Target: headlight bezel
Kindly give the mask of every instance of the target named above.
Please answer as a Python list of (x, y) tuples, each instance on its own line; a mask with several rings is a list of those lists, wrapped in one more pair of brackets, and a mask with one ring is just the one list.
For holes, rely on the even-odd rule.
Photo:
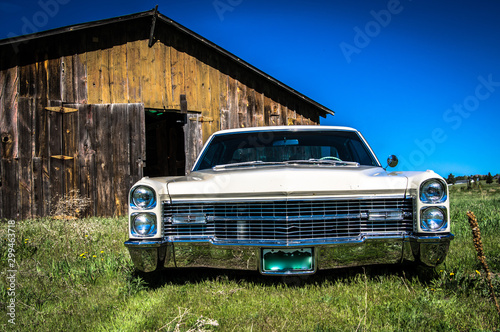
[[(157, 203), (156, 191), (151, 187), (146, 185), (139, 185), (135, 187), (130, 191), (130, 206), (135, 209), (139, 209), (146, 210), (154, 209), (156, 207)], [(146, 200), (145, 199), (145, 204), (140, 202), (139, 200), (140, 198), (135, 196), (137, 195), (135, 194), (139, 194), (139, 190), (145, 190), (149, 192), (151, 197), (150, 199)], [(143, 195), (145, 194), (144, 192)]]
[[(444, 206), (425, 206), (420, 209), (420, 227), (422, 231), (427, 232), (440, 232), (448, 230), (448, 219), (447, 208)], [(441, 213), (442, 219), (441, 217), (442, 222), (438, 223), (438, 227), (433, 227), (430, 223), (431, 218), (424, 219), (426, 214), (433, 211)]]
[[(157, 221), (156, 214), (151, 212), (137, 212), (130, 215), (130, 231), (133, 237), (154, 237), (157, 233)], [(140, 229), (140, 225), (137, 224), (138, 219), (142, 217), (149, 219), (149, 229), (145, 232)]]
[[(448, 197), (447, 184), (443, 180), (436, 178), (431, 178), (433, 179), (428, 179), (421, 183), (419, 190), (419, 198), (422, 203), (429, 204), (440, 204), (446, 201)], [(433, 184), (437, 184), (440, 188), (440, 195), (435, 199), (431, 198), (434, 193), (428, 191), (432, 188), (436, 188), (430, 186)]]

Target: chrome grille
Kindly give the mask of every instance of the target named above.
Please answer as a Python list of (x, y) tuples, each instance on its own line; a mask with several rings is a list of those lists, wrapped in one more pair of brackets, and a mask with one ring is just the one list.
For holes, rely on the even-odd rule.
[[(362, 234), (378, 233), (411, 233), (413, 223), (412, 218), (413, 204), (412, 199), (392, 199), (385, 199), (317, 200), (254, 202), (218, 202), (196, 203), (184, 202), (171, 204), (164, 201), (163, 208), (164, 236), (182, 239), (257, 240), (307, 240), (352, 237), (357, 237)], [(206, 222), (196, 222), (172, 223), (172, 216), (190, 216), (203, 216)]]

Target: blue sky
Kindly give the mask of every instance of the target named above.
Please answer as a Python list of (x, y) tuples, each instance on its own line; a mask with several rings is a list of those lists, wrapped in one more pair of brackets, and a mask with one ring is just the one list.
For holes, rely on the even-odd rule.
[(322, 120), (322, 124), (349, 126), (360, 129), (383, 164), (390, 153), (400, 157), (400, 164), (395, 170), (433, 170), (445, 177), (450, 173), (457, 175), (500, 173), (500, 153), (495, 149), (500, 140), (500, 1), (449, 0), (437, 1), (409, 0), (312, 1), (300, 0), (197, 0), (143, 2), (59, 0), (20, 1), (0, 0), (0, 38), (134, 13), (151, 9), (157, 4), (161, 13), (203, 36), (305, 95), (335, 111), (336, 115)]

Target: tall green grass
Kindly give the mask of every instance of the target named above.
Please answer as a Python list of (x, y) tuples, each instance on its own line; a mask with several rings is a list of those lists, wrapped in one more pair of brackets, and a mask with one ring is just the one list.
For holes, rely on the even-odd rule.
[(135, 272), (123, 242), (127, 239), (126, 218), (93, 218), (74, 220), (41, 219), (18, 221), (16, 225), (16, 325), (10, 324), (5, 314), (8, 302), (7, 263), (7, 223), (0, 223), (0, 309), (0, 330), (31, 331), (305, 331), (397, 331), (416, 330), (469, 331), (473, 330), (494, 331), (499, 329), (500, 319), (489, 298), (489, 290), (483, 280), (482, 270), (473, 247), (470, 228), (465, 214), (468, 209), (474, 211), (479, 221), (488, 262), (495, 275), (494, 284), (499, 294), (500, 248), (500, 189), (497, 184), (470, 189), (451, 187), (451, 205), (452, 231), (455, 235), (447, 260), (432, 273), (411, 268), (382, 266), (321, 271), (306, 280), (262, 277), (256, 272), (203, 269), (179, 269), (150, 274), (142, 274)]

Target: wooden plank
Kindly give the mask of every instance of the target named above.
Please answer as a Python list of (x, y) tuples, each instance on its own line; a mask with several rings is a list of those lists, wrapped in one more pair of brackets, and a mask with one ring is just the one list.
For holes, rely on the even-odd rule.
[(266, 126), (270, 126), (271, 124), (271, 117), (270, 115), (272, 110), (271, 109), (271, 100), (268, 96), (264, 96), (264, 125)]
[(162, 29), (158, 32), (161, 34), (163, 42), (162, 46), (164, 49), (164, 56), (163, 60), (165, 71), (164, 81), (162, 85), (164, 88), (163, 97), (164, 95), (164, 107), (167, 109), (175, 109), (173, 99), (172, 92), (172, 88), (173, 82), (172, 84), (171, 51), (171, 46), (170, 35), (167, 30)]
[[(48, 167), (49, 187), (50, 194), (49, 205), (50, 203), (49, 210), (54, 202), (62, 196), (64, 192), (64, 161), (60, 159), (49, 158), (48, 162), (49, 168)], [(62, 155), (62, 141), (63, 137), (62, 132), (63, 125), (62, 121), (63, 113), (48, 112), (48, 156), (53, 155)], [(63, 104), (59, 101), (49, 101), (49, 106), (60, 106)]]
[(61, 56), (61, 100), (65, 103), (74, 103), (76, 98), (75, 97), (74, 75), (73, 70), (73, 55)]
[(19, 67), (19, 97), (34, 97), (35, 93), (36, 72), (35, 63), (31, 63), (29, 64), (23, 65)]
[(170, 47), (171, 63), (172, 99), (172, 103), (173, 109), (181, 109), (180, 104), (180, 95), (185, 93), (185, 85), (184, 81), (185, 71), (184, 60), (184, 56), (181, 49), (182, 47), (182, 40), (179, 38), (178, 33), (173, 33), (171, 39), (172, 43), (172, 47)]
[[(229, 80), (227, 75), (220, 72), (219, 73), (219, 97), (220, 95), (219, 102), (219, 109), (222, 110), (229, 110), (229, 98), (228, 100), (229, 92)], [(222, 128), (222, 125), (219, 127)]]
[(74, 81), (75, 93), (74, 91), (75, 101), (78, 104), (83, 104), (87, 103), (87, 68), (86, 59), (87, 53), (81, 53), (73, 56), (73, 63), (74, 67), (73, 69)]
[(2, 205), (1, 212), (2, 218), (11, 219), (19, 219), (18, 202), (19, 175), (18, 174), (19, 165), (18, 167), (18, 160), (10, 158), (11, 159), (5, 159), (0, 159), (1, 165), (1, 179), (2, 185), (0, 188), (2, 195)]
[(152, 100), (154, 99), (153, 95), (153, 90), (151, 85), (153, 78), (153, 70), (151, 65), (151, 61), (154, 61), (154, 53), (148, 46), (148, 40), (139, 40), (138, 44), (140, 52), (140, 88), (142, 92), (141, 101), (137, 102), (143, 102), (146, 108), (152, 108), (153, 106)]
[(288, 122), (288, 108), (282, 104), (281, 103), (280, 110), (281, 108), (280, 115), (281, 115), (280, 120), (281, 125), (291, 125)]
[(17, 67), (4, 70), (4, 76), (2, 90), (2, 97), (1, 101), (2, 107), (2, 112), (0, 112), (0, 133), (2, 145), (2, 158), (9, 159), (14, 158), (18, 158), (18, 129), (17, 125), (18, 109), (17, 99), (18, 87), (18, 74)]
[(17, 125), (18, 125), (19, 141), (19, 177), (18, 198), (19, 216), (23, 219), (30, 218), (32, 215), (32, 147), (32, 114), (34, 111), (34, 104), (32, 98), (20, 97), (19, 101)]
[(111, 95), (111, 99), (110, 103), (125, 103), (129, 101), (128, 92), (128, 87), (126, 72), (126, 33), (122, 32), (114, 35), (115, 43), (116, 43), (111, 50), (110, 69), (111, 79), (110, 83)]
[(18, 92), (18, 80), (19, 76), (18, 67), (12, 67), (2, 71), (2, 84), (0, 87), (0, 92), (1, 96), (0, 101), (1, 107), (0, 112), (1, 166), (1, 184), (0, 188), (2, 199), (2, 214), (4, 218), (10, 218), (19, 219), (18, 193), (19, 185), (19, 176), (18, 172), (19, 168), (18, 159), (19, 155), (18, 150), (18, 128), (17, 124), (18, 118), (18, 104), (17, 100)]
[(32, 157), (32, 178), (33, 176), (32, 185), (32, 215), (34, 218), (44, 216), (43, 201), (43, 165), (42, 158), (38, 157)]
[(48, 120), (48, 113), (45, 109), (48, 103), (48, 86), (49, 82), (48, 71), (49, 61), (46, 53), (39, 57), (37, 65), (37, 94), (35, 102), (35, 109), (33, 121), (34, 125), (33, 154), (33, 179), (34, 185), (33, 214), (36, 216), (45, 216), (50, 214), (50, 189), (49, 166), (49, 143)]
[(48, 78), (48, 96), (49, 100), (58, 101), (56, 100), (61, 100), (61, 59), (59, 58), (50, 59), (47, 66)]
[(100, 53), (101, 51), (98, 46), (99, 41), (99, 37), (96, 33), (97, 30), (90, 30), (91, 32), (86, 41), (87, 43), (86, 64), (87, 80), (87, 94), (88, 92), (87, 101), (90, 104), (96, 104), (102, 102), (101, 97), (101, 78), (100, 80), (101, 64)]
[(142, 78), (140, 73), (141, 69), (140, 62), (140, 41), (135, 40), (133, 37), (137, 32), (133, 25), (129, 25), (128, 31), (128, 35), (133, 39), (128, 41), (126, 46), (127, 50), (127, 66), (128, 88), (129, 103), (137, 103), (142, 101), (142, 87), (141, 80)]
[(100, 67), (99, 65), (100, 73), (100, 97), (97, 104), (105, 104), (111, 102), (111, 74), (113, 62), (112, 64), (111, 59), (111, 49), (109, 45), (113, 45), (111, 42), (113, 38), (110, 31), (106, 29), (101, 29), (99, 42), (98, 42), (100, 50), (98, 54), (98, 58), (100, 59)]
[(127, 194), (131, 184), (130, 177), (130, 135), (129, 118), (127, 104), (116, 104), (111, 106), (111, 127), (114, 132), (111, 144), (112, 170), (113, 173), (112, 182), (114, 196), (107, 198), (113, 200), (115, 215), (124, 215), (128, 208), (127, 202), (128, 200)]
[(237, 99), (238, 121), (238, 127), (242, 128), (245, 127), (249, 127), (248, 110), (247, 87), (242, 83), (239, 81), (237, 81)]
[(86, 41), (90, 32), (89, 30), (84, 30), (79, 33), (77, 42), (76, 47), (76, 53), (73, 57), (73, 63), (74, 85), (75, 89), (74, 93), (75, 97), (75, 103), (79, 104), (83, 104), (87, 103), (88, 96), (87, 95), (88, 88), (87, 85), (87, 43)]
[[(79, 177), (78, 152), (79, 130), (79, 116), (78, 112), (73, 112), (62, 115), (62, 154), (62, 158), (65, 162), (63, 163), (64, 167), (63, 171), (64, 173), (64, 194), (69, 195), (71, 191), (79, 189)], [(71, 104), (67, 107), (79, 110), (79, 105), (78, 104)], [(50, 156), (54, 159), (54, 154)]]
[(201, 111), (199, 103), (198, 91), (199, 73), (196, 62), (197, 60), (189, 54), (185, 54), (184, 58), (185, 70), (185, 81), (184, 79), (185, 86), (184, 86), (187, 103), (188, 111), (192, 111), (199, 112)]
[(255, 112), (256, 103), (255, 98), (255, 90), (251, 88), (247, 87), (247, 116), (248, 126), (251, 127), (255, 127), (256, 125)]
[(210, 67), (206, 63), (207, 60), (205, 55), (200, 54), (198, 55), (202, 58), (196, 61), (199, 74), (198, 75), (199, 80), (197, 86), (198, 84), (198, 90), (197, 92), (199, 101), (198, 102), (199, 111), (203, 114), (207, 116), (212, 116), (211, 111), (211, 88), (210, 71)]
[[(213, 117), (214, 121), (211, 123), (210, 130), (210, 134), (220, 129), (220, 109), (221, 111), (220, 102), (221, 97), (220, 94), (220, 72), (216, 69), (212, 67), (209, 67), (209, 74), (210, 90), (209, 88), (210, 95), (209, 116)], [(204, 138), (204, 143), (208, 137)]]
[(255, 101), (254, 126), (264, 126), (264, 96), (263, 94), (256, 91), (255, 92)]
[(81, 195), (90, 198), (91, 204), (86, 214), (87, 216), (92, 215), (96, 215), (96, 185), (95, 148), (96, 134), (94, 116), (95, 118), (95, 107), (92, 105), (80, 105), (78, 114), (79, 118), (79, 132), (78, 153), (79, 175), (79, 188)]
[(271, 99), (271, 106), (270, 121), (270, 125), (273, 126), (281, 125), (281, 105), (277, 102), (275, 100)]
[(149, 64), (152, 70), (151, 74), (152, 80), (151, 82), (152, 96), (151, 104), (153, 108), (162, 109), (167, 105), (168, 101), (164, 94), (165, 90), (165, 84), (166, 68), (165, 57), (166, 49), (164, 45), (160, 42), (156, 42), (151, 48), (152, 58)]
[(229, 88), (228, 93), (229, 115), (229, 119), (228, 124), (230, 129), (239, 127), (238, 119), (238, 86), (237, 82), (234, 78), (230, 77), (228, 79), (228, 84)]
[(143, 169), (146, 158), (145, 125), (145, 117), (144, 106), (141, 104), (130, 104), (128, 109), (129, 113), (130, 122), (130, 173), (132, 177), (131, 181), (135, 182), (143, 177)]
[(199, 114), (190, 114), (187, 116), (195, 119), (193, 120), (188, 120), (184, 127), (185, 139), (186, 161), (186, 174), (189, 174), (194, 163), (198, 155), (201, 150), (203, 144), (201, 128), (201, 123), (197, 120), (202, 116)]
[(96, 207), (97, 215), (102, 216), (111, 216), (115, 214), (115, 208), (113, 200), (114, 196), (113, 185), (113, 181), (112, 146), (111, 108), (111, 104), (106, 104), (102, 105), (94, 105), (95, 113), (94, 111), (96, 125), (95, 136), (95, 140), (93, 144), (96, 148), (95, 162), (96, 164), (96, 182), (97, 186)]

